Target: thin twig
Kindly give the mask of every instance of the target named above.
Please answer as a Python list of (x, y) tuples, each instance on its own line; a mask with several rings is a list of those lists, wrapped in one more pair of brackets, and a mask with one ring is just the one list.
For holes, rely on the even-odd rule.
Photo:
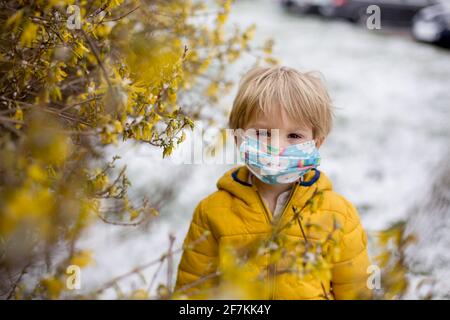
[(187, 284), (179, 288), (177, 291), (181, 291), (182, 292), (188, 290), (193, 287), (206, 281), (212, 278), (217, 277), (221, 275), (221, 272), (219, 271), (215, 271), (198, 279)]
[(10, 300), (13, 296), (18, 285), (22, 279), (23, 275), (26, 273), (26, 269), (30, 266), (31, 263), (27, 263), (20, 273), (19, 277), (18, 278), (14, 283), (11, 290), (8, 295), (6, 299), (6, 300)]
[[(157, 259), (141, 265), (134, 268), (130, 271), (116, 277), (109, 281), (98, 289), (93, 291), (93, 294), (96, 295), (115, 285), (118, 282), (123, 279), (135, 274), (156, 264), (156, 263), (160, 263), (166, 260), (169, 254), (165, 253)], [(202, 236), (190, 243), (189, 246), (194, 246), (199, 243), (206, 239), (206, 235), (202, 235)], [(184, 250), (185, 246), (184, 245), (179, 248), (173, 251), (172, 250), (172, 254), (176, 254)]]
[(124, 14), (116, 18), (106, 19), (102, 20), (105, 22), (117, 21), (122, 19), (129, 15), (140, 8), (140, 5), (138, 6), (127, 13)]
[(113, 87), (110, 81), (109, 76), (103, 63), (101, 59), (99, 54), (98, 49), (95, 44), (86, 33), (82, 28), (81, 31), (88, 44), (92, 51), (102, 71), (106, 81), (111, 89)]
[(169, 236), (169, 247), (167, 255), (167, 287), (169, 291), (169, 296), (171, 293), (172, 284), (173, 264), (173, 255), (172, 250), (175, 239), (175, 235), (171, 234)]

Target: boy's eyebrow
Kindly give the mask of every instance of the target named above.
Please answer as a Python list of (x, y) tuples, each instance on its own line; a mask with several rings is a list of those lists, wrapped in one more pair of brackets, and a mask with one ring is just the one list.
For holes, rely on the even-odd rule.
[(302, 127), (300, 127), (294, 130), (290, 130), (293, 132), (305, 132), (310, 130), (310, 128)]
[[(271, 126), (269, 126), (261, 124), (255, 123), (257, 124), (251, 124), (253, 125), (249, 126), (249, 129), (267, 129), (265, 130), (280, 129), (278, 128), (271, 128)], [(295, 129), (285, 130), (288, 132), (302, 132), (302, 133), (309, 130), (309, 128), (303, 127), (298, 127)]]
[(276, 129), (278, 128), (271, 128), (271, 126), (269, 126), (262, 124), (253, 124), (249, 126), (248, 125), (248, 129), (264, 129), (269, 130)]

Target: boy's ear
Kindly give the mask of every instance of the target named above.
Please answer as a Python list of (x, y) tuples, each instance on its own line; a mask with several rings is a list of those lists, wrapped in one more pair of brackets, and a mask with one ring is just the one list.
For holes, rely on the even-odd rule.
[(325, 139), (326, 138), (323, 137), (315, 139), (316, 147), (318, 149), (320, 148), (323, 143)]

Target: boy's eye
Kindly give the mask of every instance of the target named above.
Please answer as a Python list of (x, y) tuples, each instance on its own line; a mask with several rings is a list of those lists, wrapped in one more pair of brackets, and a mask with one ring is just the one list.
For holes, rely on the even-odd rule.
[(302, 137), (301, 135), (294, 133), (292, 133), (288, 135), (288, 138), (291, 139), (301, 139)]

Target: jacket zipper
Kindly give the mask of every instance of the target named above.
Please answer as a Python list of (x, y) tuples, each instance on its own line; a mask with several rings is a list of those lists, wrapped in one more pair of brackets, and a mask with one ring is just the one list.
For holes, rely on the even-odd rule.
[[(271, 299), (273, 300), (274, 285), (274, 281), (272, 281), (273, 269), (273, 264), (269, 263), (267, 269), (268, 276), (269, 290), (269, 297), (273, 297)], [(268, 220), (269, 224), (272, 224), (272, 213), (269, 211), (264, 202), (261, 195), (257, 189), (255, 189), (261, 204), (266, 215)]]
[[(269, 277), (269, 295), (272, 301), (275, 297), (275, 280), (276, 270), (277, 268), (276, 263), (270, 263), (268, 266), (267, 270)], [(289, 206), (294, 195), (299, 185), (300, 184), (296, 183), (282, 212), (277, 218), (278, 222), (280, 222), (281, 218), (289, 207)], [(258, 190), (256, 190), (256, 192), (263, 208), (268, 218), (271, 225), (273, 222), (273, 218), (272, 214), (267, 208)]]
[(258, 190), (256, 190), (256, 192), (257, 194), (264, 211), (268, 219), (269, 223), (272, 221), (272, 213), (269, 211), (264, 202), (261, 195), (260, 194)]

